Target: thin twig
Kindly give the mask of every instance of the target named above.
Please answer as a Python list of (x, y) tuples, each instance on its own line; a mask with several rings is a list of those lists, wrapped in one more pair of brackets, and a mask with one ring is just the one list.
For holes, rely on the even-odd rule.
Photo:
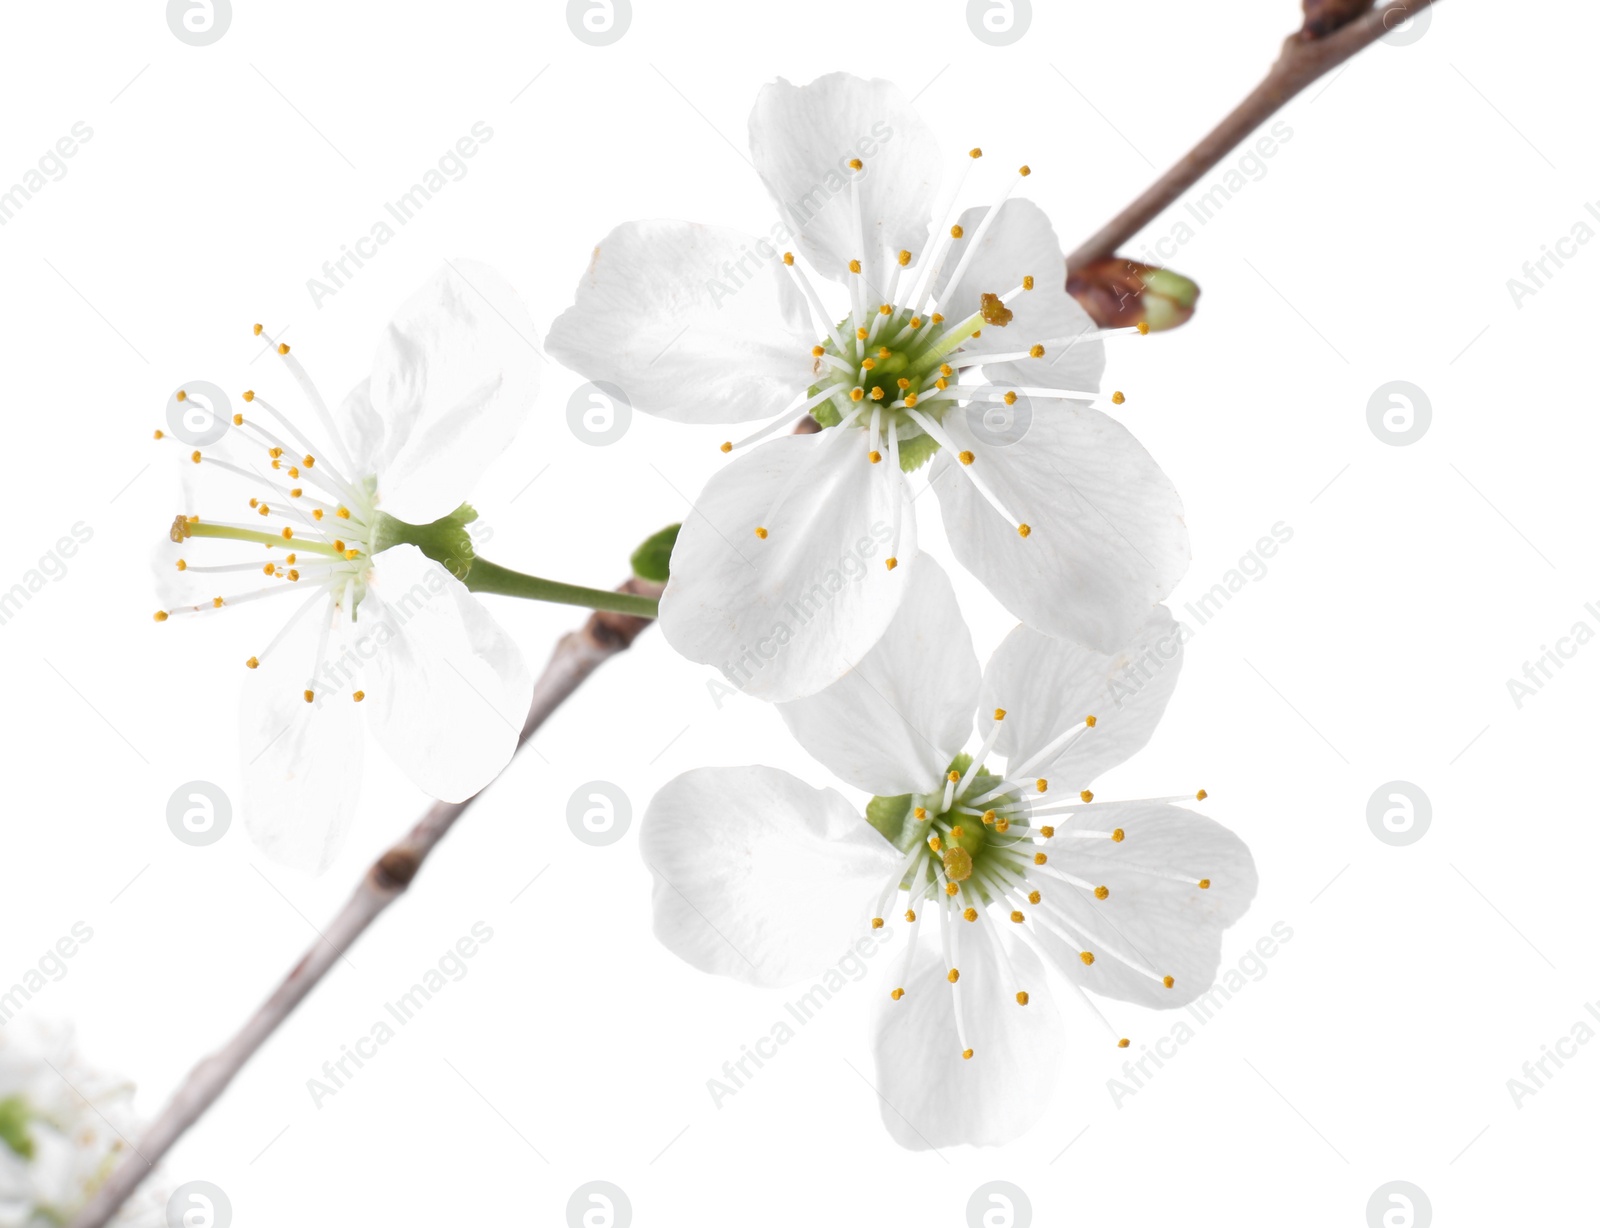
[(1434, 0), (1393, 0), (1320, 37), (1301, 31), (1286, 39), (1279, 57), (1260, 84), (1200, 142), (1125, 209), (1066, 258), (1069, 272), (1114, 254), (1120, 246), (1152, 221), (1267, 119), (1317, 79), (1429, 5)]
[[(422, 864), (481, 793), (460, 803), (435, 802), (405, 837), (382, 855), (369, 869), (342, 910), (289, 973), (256, 1013), (223, 1047), (197, 1064), (143, 1135), (134, 1153), (129, 1155), (72, 1223), (72, 1228), (103, 1228), (174, 1144), (209, 1109), (245, 1065), (365, 931), (408, 888)], [(557, 708), (606, 660), (628, 648), (651, 621), (619, 613), (595, 612), (581, 628), (561, 638), (535, 687), (532, 702), (519, 738), (519, 749)], [(620, 590), (644, 596), (658, 596), (661, 585), (631, 579)]]

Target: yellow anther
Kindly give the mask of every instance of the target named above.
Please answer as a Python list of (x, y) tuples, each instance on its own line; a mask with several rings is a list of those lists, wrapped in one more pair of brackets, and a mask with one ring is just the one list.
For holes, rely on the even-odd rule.
[(339, 518), (348, 520), (351, 516), (350, 511), (345, 507), (341, 506), (337, 509), (336, 514)]
[(975, 339), (981, 337), (982, 333), (982, 329), (974, 329), (970, 335), (971, 338)]
[(1036, 890), (1029, 893), (1027, 898), (1030, 904), (1036, 905), (1039, 904), (1042, 897), (1040, 892)]
[(1017, 393), (1014, 391), (1008, 391), (1003, 394), (1003, 399), (1007, 405), (1014, 405), (1017, 399)]
[(365, 692), (361, 690), (357, 690), (353, 692), (352, 697), (353, 701), (358, 703), (363, 701), (365, 697)]
[(1097, 722), (1097, 717), (1093, 715), (1089, 715), (1084, 718), (1085, 726), (1092, 728), (1096, 726)]
[(1035, 781), (1036, 792), (1043, 793), (1048, 791), (1048, 779), (1040, 778)]
[(960, 781), (961, 775), (958, 771), (952, 770), (947, 773), (947, 780), (952, 783), (956, 783)]
[(963, 912), (963, 919), (969, 922), (975, 922), (977, 918), (978, 914), (977, 910), (972, 907), (968, 907)]
[(1112, 395), (1111, 400), (1114, 405), (1121, 405), (1125, 403), (1126, 399), (1125, 395), (1120, 391), (1115, 391)]
[(360, 551), (353, 548), (351, 548), (344, 551), (344, 557), (348, 560), (353, 560), (360, 556)]
[(935, 381), (935, 387), (941, 391), (949, 389), (949, 380), (945, 377), (942, 376)]
[(263, 566), (263, 574), (271, 576), (275, 573), (275, 565), (271, 563), (268, 563)]
[(1162, 983), (1165, 988), (1172, 988), (1176, 982), (1172, 976), (1168, 975), (1163, 977)]
[(277, 351), (280, 356), (287, 355), (291, 349), (287, 343), (278, 343)]
[[(930, 320), (934, 325), (938, 325), (943, 322), (945, 317), (940, 312), (936, 312), (931, 315)], [(945, 370), (946, 375), (950, 373)]]
[(1043, 344), (1036, 344), (1029, 349), (1029, 356), (1036, 359), (1044, 356), (1045, 350)]
[(869, 461), (874, 464), (876, 464), (880, 462), (882, 458), (880, 452), (876, 450), (871, 450), (868, 454)]
[(959, 462), (965, 465), (970, 465), (974, 463), (975, 459), (975, 454), (969, 450), (963, 450), (958, 455)]
[(1025, 523), (1018, 526), (1018, 530), (1019, 536), (1026, 538), (1032, 534), (1031, 526)]
[(1002, 708), (995, 708), (993, 711), (993, 719), (996, 721), (1000, 721), (1004, 719), (1006, 715), (1006, 710)]
[[(287, 476), (292, 479), (297, 479), (300, 475), (299, 468), (292, 466), (287, 469)], [(274, 464), (274, 468), (278, 468), (278, 464)]]
[(257, 322), (253, 327), (253, 335), (260, 336), (263, 330), (263, 325)]
[(783, 263), (788, 266), (793, 266), (794, 262), (794, 257), (792, 252), (787, 251), (782, 255)]
[(958, 969), (952, 967), (947, 974), (947, 981), (952, 984), (956, 983), (959, 979), (960, 974)]
[[(903, 391), (910, 387), (910, 380), (905, 377), (900, 377), (896, 382), (899, 389)], [(887, 353), (883, 356), (887, 357)]]
[[(939, 369), (942, 376), (949, 377), (953, 375), (953, 369), (948, 363), (942, 364)], [(935, 316), (934, 319), (937, 324), (939, 317)]]
[(891, 991), (891, 999), (897, 1001), (903, 997), (905, 992), (903, 988), (897, 988)]
[(1026, 177), (1031, 175), (1031, 169), (1028, 165), (1024, 165), (1019, 168), (1019, 176)]
[(295, 487), (290, 490), (291, 497), (298, 498), (303, 495), (303, 488)]
[(235, 426), (242, 426), (244, 421), (242, 413), (234, 413), (232, 421)]
[(314, 691), (309, 688), (303, 691), (303, 698), (306, 703), (311, 703), (314, 701), (315, 695)]
[(314, 456), (308, 454), (304, 457), (302, 462), (305, 468), (309, 469), (314, 467), (315, 461)]
[(848, 165), (852, 170), (860, 171), (863, 167), (863, 163), (859, 158), (849, 160)]
[(849, 271), (853, 274), (860, 274), (862, 268), (861, 263), (858, 259), (852, 259), (848, 265)]
[(879, 309), (880, 314), (884, 316), (888, 316), (893, 314), (893, 306), (890, 304), (882, 304)]
[(1026, 275), (1023, 280), (1022, 284), (1024, 289), (1030, 291), (1034, 288), (1034, 277), (1031, 275)]
[(874, 930), (883, 928), (885, 922), (882, 917), (874, 917), (871, 921), (871, 926)]
[(242, 399), (247, 403), (252, 402), (255, 398), (255, 394), (253, 390), (246, 390), (242, 395)]
[(159, 441), (165, 437), (164, 432), (157, 428), (153, 433), (153, 438)]
[(279, 459), (283, 454), (283, 450), (279, 447), (274, 447), (269, 449), (268, 454), (272, 459)]
[(298, 581), (300, 577), (298, 570), (292, 568), (287, 571), (287, 578), (292, 582)]
[(1010, 920), (1014, 923), (1022, 923), (1025, 918), (1023, 912), (1014, 910), (1009, 914)]
[(858, 327), (856, 331), (856, 336), (858, 340), (865, 340), (868, 335), (868, 330), (864, 327)]
[(255, 669), (259, 667), (259, 658), (252, 656), (246, 660), (247, 669)]
[(1028, 1004), (1030, 1000), (1029, 995), (1026, 991), (1018, 991), (1016, 995), (1016, 1000), (1018, 1004), (1024, 1006)]
[(983, 151), (979, 147), (974, 147), (969, 152), (969, 157), (975, 160), (983, 156)]
[(198, 450), (194, 450), (191, 455), (191, 461), (196, 464), (200, 463), (202, 459), (202, 453)]
[(158, 622), (163, 622), (168, 620), (169, 616), (167, 612), (163, 610), (159, 610), (154, 613), (154, 621)]
[(1142, 335), (1148, 335), (1150, 331), (1149, 323), (1141, 319), (1137, 325), (1137, 331)]
[(959, 239), (963, 237), (964, 231), (960, 225), (956, 224), (951, 227), (950, 232), (952, 239)]
[(1081, 951), (1079, 958), (1085, 966), (1090, 966), (1095, 962), (1095, 958), (1092, 952), (1086, 951)]
[(187, 565), (186, 560), (179, 558), (176, 563), (177, 570), (182, 571), (187, 570)]
[(1036, 852), (1033, 858), (1034, 864), (1039, 865), (1047, 864), (1048, 859), (1048, 855), (1042, 852)]
[(1117, 1043), (1119, 1048), (1125, 1049), (1129, 1047), (1130, 1043), (1129, 1038), (1121, 1038)]
[(953, 897), (958, 893), (959, 889), (955, 882), (947, 882), (945, 888), (946, 895)]
[(942, 843), (941, 838), (937, 835), (933, 835), (927, 838), (927, 843), (930, 849), (935, 852), (939, 852), (942, 848)]
[(285, 540), (291, 540), (293, 537), (293, 532), (292, 528), (288, 526), (284, 526), (281, 532), (282, 536)]
[(884, 390), (880, 387), (874, 387), (870, 394), (870, 399), (877, 401), (883, 400), (884, 395)]
[(1208, 878), (1204, 878), (1199, 881), (1198, 885), (1200, 889), (1209, 889), (1211, 885), (1211, 880)]
[[(261, 504), (256, 507), (259, 515), (266, 516), (270, 514), (270, 506), (265, 504)], [(255, 501), (252, 499), (252, 505), (255, 505)]]
[(850, 390), (850, 397), (853, 402), (860, 402), (866, 394), (865, 389), (861, 386), (856, 386)]
[(1102, 885), (1094, 888), (1094, 895), (1099, 900), (1106, 900), (1109, 896), (1109, 890), (1106, 886)]
[(925, 808), (921, 807), (915, 807), (913, 814), (915, 819), (919, 821), (926, 821), (928, 818), (928, 814)]
[(970, 1048), (962, 1050), (962, 1056), (964, 1060), (970, 1060), (973, 1056), (974, 1051)]
[(985, 811), (981, 819), (985, 825), (995, 825), (997, 821), (996, 812), (991, 809)]
[(964, 835), (964, 830), (960, 825), (956, 825), (951, 828), (951, 834), (952, 838), (958, 841), (962, 839)]
[(1054, 827), (1049, 825), (1044, 825), (1039, 828), (1039, 834), (1046, 839), (1052, 838), (1055, 833)]
[(908, 408), (914, 408), (918, 402), (918, 395), (914, 393), (908, 393), (904, 399), (905, 403)]
[(766, 528), (758, 526), (755, 530), (755, 535), (760, 539), (765, 540), (768, 536), (768, 532)]
[(862, 360), (861, 365), (862, 369), (867, 370), (871, 370), (875, 368), (876, 364), (876, 360), (872, 358), (866, 358)]
[(1200, 789), (1196, 794), (1196, 800), (1205, 800), (1208, 795), (1206, 790)]
[(213, 608), (221, 608), (224, 604), (224, 599), (219, 596), (212, 599)]
[(888, 570), (893, 570), (898, 566), (898, 561), (896, 557), (891, 556), (885, 560), (886, 568)]
[(286, 557), (286, 563), (292, 565), (296, 562), (296, 554), (293, 552), (289, 552)]
[(1093, 801), (1094, 795), (1092, 791), (1088, 790), (1082, 790), (1079, 795), (1082, 802), (1087, 804)]
[(911, 923), (916, 921), (916, 914), (914, 909), (908, 909), (903, 916), (907, 923)]
[(1009, 831), (1011, 824), (1009, 818), (1002, 817), (998, 819), (995, 824), (996, 831), (1003, 834)]
[(815, 345), (812, 349), (812, 355), (815, 357), (822, 357), (825, 353), (824, 347), (820, 345)]
[(909, 327), (914, 330), (920, 329), (924, 323), (921, 317), (917, 316), (912, 316), (909, 322)]
[(1111, 839), (1115, 842), (1122, 842), (1125, 837), (1124, 829), (1118, 828), (1111, 833)]
[(175, 398), (179, 403), (186, 401), (187, 397), (186, 391), (180, 390), (175, 394)]

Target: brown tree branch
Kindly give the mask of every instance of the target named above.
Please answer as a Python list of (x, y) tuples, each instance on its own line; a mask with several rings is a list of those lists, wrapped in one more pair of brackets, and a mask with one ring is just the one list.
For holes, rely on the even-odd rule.
[[(219, 1050), (198, 1062), (142, 1136), (136, 1148), (114, 1172), (72, 1224), (72, 1228), (103, 1228), (183, 1134), (210, 1108), (245, 1065), (365, 931), (409, 886), (426, 859), (481, 793), (460, 803), (435, 802), (405, 837), (385, 852), (368, 870), (344, 907), (246, 1024)], [(651, 621), (630, 615), (596, 611), (581, 628), (561, 638), (535, 687), (532, 702), (517, 744), (519, 749), (557, 708), (604, 662), (628, 648)], [(634, 578), (620, 587), (623, 592), (658, 597), (662, 586)]]
[(1225, 118), (1192, 149), (1133, 202), (1067, 257), (1069, 273), (1116, 253), (1116, 249), (1151, 222), (1260, 125), (1314, 81), (1432, 3), (1434, 0), (1394, 0), (1382, 7), (1368, 11), (1325, 34), (1318, 33), (1324, 26), (1308, 17), (1305, 27), (1285, 40), (1280, 55), (1260, 84)]

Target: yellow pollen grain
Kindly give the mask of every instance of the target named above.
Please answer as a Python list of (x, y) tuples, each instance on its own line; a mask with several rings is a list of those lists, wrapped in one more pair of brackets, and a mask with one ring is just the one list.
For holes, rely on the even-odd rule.
[(1086, 951), (1080, 952), (1080, 960), (1086, 966), (1090, 966), (1095, 962), (1095, 958), (1092, 952)]
[(891, 991), (891, 1000), (898, 1001), (903, 997), (905, 992), (903, 988), (897, 988)]
[(939, 835), (934, 835), (927, 838), (927, 843), (930, 849), (935, 852), (939, 852), (943, 846)]
[(1039, 865), (1047, 864), (1048, 859), (1048, 855), (1042, 852), (1037, 852), (1033, 858), (1034, 864)]
[(1141, 319), (1137, 326), (1137, 331), (1142, 335), (1148, 335), (1150, 331), (1149, 323)]
[(1208, 878), (1199, 879), (1198, 885), (1200, 889), (1209, 889), (1211, 885), (1211, 880)]
[(794, 262), (794, 257), (792, 252), (786, 251), (783, 255), (783, 263), (787, 266), (793, 266)]
[(1016, 995), (1016, 1000), (1019, 1005), (1028, 1005), (1030, 1000), (1029, 995), (1026, 991), (1018, 991)]
[(155, 622), (164, 622), (168, 620), (169, 614), (163, 610), (159, 610), (155, 612), (153, 617)]
[(849, 396), (853, 402), (860, 402), (866, 394), (865, 389), (859, 385), (850, 390)]
[(1206, 790), (1202, 789), (1196, 792), (1196, 800), (1205, 800), (1208, 795)]
[(908, 393), (904, 399), (905, 403), (908, 408), (914, 408), (918, 402), (918, 395), (914, 393)]
[(891, 556), (885, 560), (886, 568), (888, 570), (893, 570), (898, 566), (898, 561), (896, 557)]
[(157, 428), (153, 433), (153, 438), (159, 441), (165, 437), (164, 432)]
[(919, 821), (926, 821), (928, 818), (928, 814), (925, 808), (921, 807), (915, 807), (913, 814), (915, 819)]
[(975, 460), (975, 454), (969, 450), (963, 450), (958, 454), (958, 458), (963, 465), (971, 465)]
[(1044, 357), (1045, 351), (1043, 344), (1036, 344), (1029, 349), (1029, 356), (1036, 359)]
[(1095, 898), (1103, 901), (1109, 897), (1109, 890), (1105, 885), (1095, 887), (1094, 892)]
[(281, 356), (287, 355), (290, 351), (289, 345), (285, 343), (279, 343), (277, 350), (278, 354)]
[(975, 922), (978, 915), (976, 908), (969, 907), (964, 910), (963, 915), (964, 920), (971, 922)]
[(202, 454), (198, 449), (192, 452), (190, 460), (194, 463), (197, 464), (201, 463), (202, 458)]
[(1034, 277), (1031, 275), (1026, 275), (1023, 280), (1022, 284), (1024, 289), (1030, 291), (1034, 288)]
[(213, 608), (221, 608), (224, 603), (224, 599), (219, 596), (212, 599)]
[(352, 697), (353, 701), (358, 703), (363, 701), (365, 697), (365, 692), (361, 690), (357, 690), (353, 692)]
[(1036, 905), (1039, 904), (1042, 897), (1040, 892), (1036, 890), (1029, 893), (1027, 898), (1030, 904)]
[(768, 537), (768, 531), (766, 528), (758, 526), (755, 530), (755, 534), (759, 539), (764, 540)]
[(1026, 538), (1032, 534), (1031, 526), (1025, 523), (1018, 526), (1018, 532), (1019, 536)]
[(998, 818), (995, 823), (996, 831), (1003, 834), (1009, 831), (1011, 824), (1009, 818)]
[(958, 969), (952, 967), (947, 974), (947, 981), (952, 984), (956, 983), (959, 979), (960, 974)]
[(1123, 841), (1125, 837), (1124, 829), (1118, 828), (1112, 832), (1111, 837), (1112, 840), (1119, 843)]
[(952, 239), (959, 239), (963, 237), (964, 231), (960, 225), (956, 224), (951, 227), (950, 232)]
[(880, 463), (882, 458), (880, 452), (876, 450), (871, 450), (868, 454), (869, 461), (874, 464)]
[(1017, 393), (1014, 391), (1008, 391), (1003, 395), (1003, 399), (1007, 405), (1014, 405), (1017, 399)]
[(242, 413), (234, 413), (232, 421), (235, 426), (242, 426), (244, 421)]
[(945, 889), (947, 896), (955, 896), (958, 892), (959, 888), (955, 882), (947, 882)]
[(1043, 793), (1048, 791), (1048, 781), (1043, 778), (1036, 779), (1035, 786), (1038, 793)]
[(1010, 920), (1014, 923), (1021, 923), (1025, 920), (1023, 912), (1013, 910), (1010, 914)]
[[(940, 312), (934, 312), (930, 318), (931, 322), (935, 325), (939, 325), (943, 322), (945, 317)], [(946, 371), (944, 372), (947, 374), (950, 372)]]
[(1165, 988), (1172, 988), (1176, 982), (1172, 976), (1168, 975), (1163, 977), (1162, 983)]
[(970, 1060), (973, 1056), (974, 1051), (970, 1048), (962, 1050), (962, 1056), (964, 1060)]
[(1125, 395), (1120, 391), (1115, 391), (1112, 395), (1111, 400), (1114, 405), (1121, 405), (1125, 403), (1126, 399)]
[(1118, 1047), (1124, 1049), (1128, 1048), (1130, 1044), (1129, 1038), (1121, 1038), (1117, 1043)]
[(992, 809), (984, 812), (982, 819), (985, 825), (996, 825), (996, 813)]
[(253, 335), (260, 336), (263, 330), (263, 325), (257, 322), (253, 327)]
[(308, 688), (303, 693), (303, 698), (306, 703), (313, 703), (315, 696), (314, 690)]
[(883, 918), (879, 917), (874, 917), (871, 922), (871, 926), (874, 930), (883, 928), (885, 923)]
[(863, 168), (863, 163), (859, 158), (849, 160), (848, 165), (850, 169), (858, 171)]
[(916, 922), (916, 914), (914, 909), (908, 909), (904, 915), (906, 922), (911, 923)]
[(909, 327), (914, 330), (920, 329), (923, 325), (923, 320), (918, 316), (913, 316), (909, 322)]
[(852, 259), (848, 265), (849, 271), (853, 274), (860, 274), (862, 266), (858, 259)]
[(259, 659), (253, 656), (247, 659), (246, 664), (247, 668), (252, 669), (257, 669), (259, 666)]
[(242, 395), (242, 399), (247, 403), (252, 402), (255, 398), (255, 394), (253, 390), (246, 390)]

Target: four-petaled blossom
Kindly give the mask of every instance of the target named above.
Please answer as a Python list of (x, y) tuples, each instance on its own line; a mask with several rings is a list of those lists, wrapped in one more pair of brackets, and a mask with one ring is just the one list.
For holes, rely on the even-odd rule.
[[(772, 439), (713, 477), (685, 520), (661, 608), (663, 634), (687, 658), (714, 665), (747, 692), (776, 702), (812, 694), (845, 674), (884, 633), (904, 595), (917, 542), (908, 475), (934, 458), (930, 476), (955, 556), (1027, 625), (1110, 652), (1127, 641), (1182, 576), (1189, 554), (1180, 501), (1168, 478), (1122, 425), (1086, 403), (1097, 397), (1105, 349), (1089, 318), (1066, 292), (1063, 251), (1043, 211), (1011, 193), (1031, 171), (1024, 165), (993, 204), (962, 209), (962, 186), (982, 151), (971, 149), (930, 238), (943, 144), (894, 85), (836, 73), (799, 88), (783, 80), (763, 88), (750, 119), (751, 159), (776, 203), (781, 221), (759, 239), (720, 227), (665, 221), (625, 223), (599, 243), (572, 305), (551, 327), (550, 351), (590, 379), (614, 384), (636, 409), (692, 424), (774, 420), (743, 443), (756, 443), (809, 413), (822, 432)], [(821, 279), (844, 284), (844, 309), (828, 308), (787, 242)]]
[[(331, 413), (288, 345), (274, 342), (277, 357), (297, 384), (316, 425), (305, 428), (254, 389), (219, 440), (185, 451), (193, 486), (219, 479), (173, 522), (163, 571), (172, 600), (156, 619), (297, 595), (295, 611), (248, 660), (241, 734), (245, 820), (253, 838), (274, 861), (315, 872), (326, 869), (345, 837), (358, 793), (366, 727), (402, 772), (433, 797), (460, 802), (490, 782), (510, 759), (531, 697), (532, 679), (516, 645), (456, 576), (473, 560), (466, 526), (476, 515), (464, 502), (477, 478), (513, 439), (536, 395), (538, 370), (532, 322), (516, 293), (488, 267), (460, 261), (441, 270), (405, 303), (383, 334), (370, 375)], [(230, 572), (263, 574), (265, 584), (241, 591), (223, 587)]]
[[(910, 930), (905, 952), (891, 966), (875, 1026), (876, 1084), (888, 1130), (905, 1147), (1004, 1143), (1024, 1132), (1043, 1113), (1061, 1057), (1060, 1025), (1044, 979), (1049, 967), (1070, 987), (1153, 1007), (1180, 1007), (1210, 987), (1219, 962), (1221, 932), (1243, 914), (1257, 887), (1247, 847), (1224, 827), (1174, 803), (1205, 794), (1132, 801), (1098, 801), (1084, 786), (1146, 744), (1170, 696), (1181, 664), (1180, 631), (1164, 607), (1155, 611), (1129, 646), (1110, 656), (1020, 626), (1006, 638), (981, 674), (947, 577), (926, 555), (908, 570), (908, 592), (889, 632), (848, 676), (815, 696), (778, 706), (798, 742), (848, 784), (874, 794), (865, 818), (841, 795), (764, 767), (698, 769), (673, 780), (655, 796), (643, 821), (640, 846), (654, 876), (655, 933), (693, 966), (764, 986), (817, 977), (872, 927), (902, 915)], [(963, 755), (976, 709), (980, 747)]]

